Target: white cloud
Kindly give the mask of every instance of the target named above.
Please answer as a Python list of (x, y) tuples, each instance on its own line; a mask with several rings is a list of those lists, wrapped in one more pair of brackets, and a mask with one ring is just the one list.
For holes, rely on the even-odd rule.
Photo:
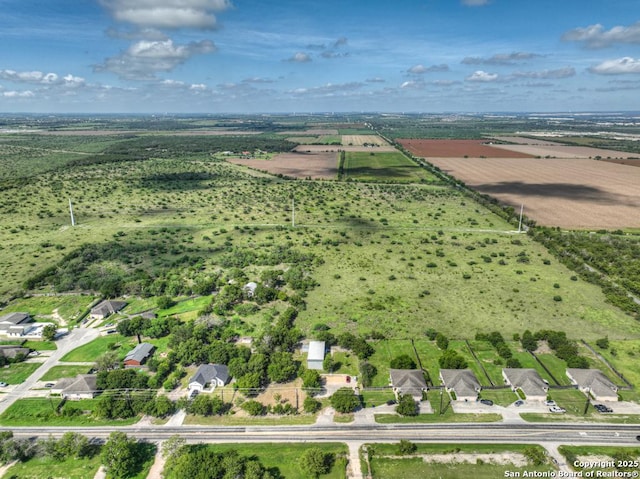
[(214, 29), (217, 25), (217, 19), (215, 13), (229, 9), (233, 5), (227, 0), (100, 0), (101, 4), (109, 11), (115, 20), (132, 24), (141, 27), (147, 27), (165, 29), (193, 28), (200, 29)]
[(378, 77), (372, 77), (374, 78), (369, 78), (365, 80), (368, 83), (385, 83), (386, 81), (385, 79)]
[(181, 45), (175, 45), (171, 39), (163, 41), (152, 41), (142, 40), (133, 44), (124, 52), (117, 56), (106, 59), (104, 63), (94, 66), (94, 72), (112, 72), (125, 79), (146, 80), (154, 79), (157, 72), (169, 72), (196, 55), (210, 53), (216, 51), (215, 45), (208, 40)]
[(286, 61), (296, 63), (304, 63), (311, 62), (312, 60), (311, 56), (309, 54), (302, 52), (298, 52), (293, 55), (293, 56), (286, 60)]
[(640, 74), (640, 59), (636, 59), (629, 57), (618, 58), (620, 59), (607, 60), (593, 67), (589, 68), (590, 73), (607, 75), (628, 74)]
[(403, 82), (400, 86), (401, 89), (422, 89), (426, 86), (425, 85), (424, 81), (420, 80), (410, 80)]
[(202, 91), (207, 90), (207, 86), (204, 84), (192, 84), (189, 88), (190, 90), (197, 91)]
[(586, 47), (592, 49), (609, 47), (615, 44), (640, 44), (640, 21), (628, 26), (616, 26), (607, 31), (604, 28), (601, 24), (596, 24), (581, 28), (576, 28), (565, 33), (561, 38), (565, 41), (570, 41), (583, 42)]
[(539, 57), (542, 55), (526, 52), (513, 52), (508, 54), (496, 54), (488, 58), (476, 57), (466, 57), (462, 60), (461, 64), (479, 65), (483, 64), (488, 65), (512, 65), (518, 62), (526, 61), (535, 58)]
[(6, 97), (7, 98), (31, 98), (35, 96), (35, 95), (32, 91), (28, 90), (24, 91), (6, 91), (2, 92), (2, 96)]
[(548, 70), (528, 72), (514, 72), (512, 76), (515, 78), (546, 79), (559, 79), (572, 77), (576, 75), (575, 69), (571, 67), (564, 68), (553, 70)]
[(444, 64), (437, 65), (433, 65), (426, 67), (421, 64), (417, 64), (419, 65), (415, 65), (408, 69), (408, 73), (413, 74), (422, 74), (434, 72), (444, 72), (449, 71), (448, 65)]
[(466, 81), (473, 82), (492, 82), (498, 80), (499, 75), (494, 73), (490, 73), (479, 70), (465, 78)]
[(300, 88), (288, 92), (295, 95), (333, 96), (334, 96), (361, 89), (365, 84), (358, 82), (349, 82), (347, 83), (336, 84), (328, 83), (319, 87)]
[(38, 71), (34, 71), (18, 72), (14, 70), (0, 70), (0, 78), (6, 80), (18, 83), (45, 84), (50, 84), (58, 82), (59, 78), (57, 74), (53, 73), (45, 73)]

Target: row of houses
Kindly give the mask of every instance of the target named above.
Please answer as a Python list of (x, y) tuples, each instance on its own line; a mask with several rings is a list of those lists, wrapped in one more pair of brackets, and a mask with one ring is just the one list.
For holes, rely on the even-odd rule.
[[(565, 371), (571, 383), (587, 395), (598, 401), (618, 401), (618, 388), (602, 371), (595, 369), (583, 369), (569, 368)], [(505, 385), (509, 386), (514, 392), (521, 391), (528, 400), (539, 401), (546, 401), (549, 388), (548, 383), (542, 379), (535, 369), (523, 368), (506, 368), (501, 371)], [(440, 369), (440, 380), (447, 391), (454, 394), (457, 401), (476, 401), (482, 388), (480, 383), (471, 369)], [(404, 370), (390, 369), (391, 386), (396, 394), (410, 394), (416, 398), (422, 398), (422, 392), (427, 390), (427, 385), (421, 370)]]

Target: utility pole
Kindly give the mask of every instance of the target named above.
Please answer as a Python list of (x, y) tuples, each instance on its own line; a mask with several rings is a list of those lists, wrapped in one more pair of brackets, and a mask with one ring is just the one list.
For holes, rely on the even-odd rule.
[(522, 232), (521, 231), (522, 226), (523, 210), (523, 204), (521, 204), (521, 209), (519, 219), (518, 233)]
[(71, 222), (72, 227), (75, 227), (76, 225), (74, 216), (73, 211), (72, 205), (71, 198), (69, 198), (69, 208), (70, 212)]

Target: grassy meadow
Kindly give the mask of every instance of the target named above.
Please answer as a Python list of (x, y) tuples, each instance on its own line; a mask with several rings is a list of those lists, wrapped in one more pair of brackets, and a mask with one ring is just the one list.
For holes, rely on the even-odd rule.
[(342, 178), (346, 180), (371, 181), (416, 182), (435, 182), (436, 178), (400, 152), (346, 152), (343, 168), (344, 172)]

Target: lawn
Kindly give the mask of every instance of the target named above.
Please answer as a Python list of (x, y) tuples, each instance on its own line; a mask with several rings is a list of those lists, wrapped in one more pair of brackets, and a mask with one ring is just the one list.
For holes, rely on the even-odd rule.
[[(592, 342), (588, 343), (594, 348), (633, 385), (637, 388), (640, 388), (640, 370), (638, 367), (638, 358), (640, 358), (640, 341), (636, 340), (610, 340), (610, 349), (604, 350), (600, 349)], [(614, 383), (618, 384), (620, 381), (619, 379)]]
[(359, 360), (356, 356), (349, 352), (338, 351), (331, 354), (334, 362), (334, 369), (331, 373), (340, 374), (346, 374), (356, 376), (359, 374), (358, 369)]
[(117, 350), (120, 357), (124, 357), (137, 342), (135, 338), (125, 338), (118, 334), (111, 334), (113, 335), (102, 336), (94, 340), (89, 343), (79, 347), (68, 353), (61, 358), (61, 362), (94, 362), (98, 357), (111, 350)]
[(53, 351), (57, 349), (56, 343), (52, 341), (44, 341), (31, 340), (23, 342), (23, 347), (38, 351)]
[(100, 455), (96, 453), (93, 457), (80, 459), (73, 458), (64, 460), (58, 460), (48, 457), (41, 458), (37, 457), (31, 459), (25, 462), (19, 462), (8, 469), (5, 477), (26, 479), (47, 478), (84, 479), (92, 479), (95, 475), (101, 464)]
[(349, 179), (365, 181), (374, 181), (427, 182), (435, 182), (436, 178), (400, 152), (370, 152), (345, 152), (343, 180)]
[(480, 398), (492, 400), (496, 405), (503, 406), (507, 406), (513, 403), (519, 399), (518, 395), (509, 388), (503, 389), (482, 389), (480, 393)]
[(362, 389), (360, 390), (364, 407), (372, 407), (383, 405), (390, 400), (396, 400), (395, 395), (390, 388), (382, 390), (372, 390)]
[(78, 319), (82, 313), (86, 311), (89, 306), (96, 298), (92, 296), (76, 295), (67, 295), (63, 296), (36, 296), (16, 299), (11, 302), (3, 309), (2, 313), (15, 312), (27, 312), (37, 319), (51, 319), (55, 310), (65, 321), (73, 321)]
[(198, 312), (202, 310), (211, 303), (212, 296), (203, 296), (194, 298), (179, 300), (175, 305), (167, 309), (157, 311), (158, 316), (164, 317), (165, 316), (176, 316), (184, 320), (191, 320), (196, 318)]
[(376, 367), (377, 373), (372, 382), (372, 387), (385, 387), (389, 385), (389, 375), (390, 363), (392, 359), (401, 355), (409, 355), (417, 364), (417, 358), (414, 352), (410, 341), (406, 340), (383, 340), (374, 342), (375, 352), (367, 361)]
[[(539, 361), (543, 364), (553, 377), (544, 377), (541, 372), (541, 377), (548, 380), (551, 385), (557, 382), (558, 385), (571, 385), (571, 382), (566, 374), (567, 365), (565, 361), (550, 353), (536, 354)], [(546, 376), (550, 376), (547, 373)]]
[(0, 368), (0, 381), (10, 384), (21, 384), (37, 369), (43, 364), (41, 363), (29, 363), (23, 362), (13, 364)]
[(63, 365), (58, 366), (53, 366), (40, 380), (47, 381), (56, 381), (63, 378), (74, 377), (79, 374), (85, 374), (89, 372), (90, 366), (83, 366)]
[[(0, 425), (14, 427), (43, 425), (50, 426), (114, 426), (119, 425), (124, 426), (131, 425), (137, 422), (139, 418), (116, 420), (96, 419), (91, 414), (97, 403), (97, 399), (88, 399), (77, 401), (67, 401), (63, 407), (63, 414), (57, 415), (55, 411), (60, 403), (60, 398), (27, 398), (18, 400), (11, 405), (0, 417)], [(64, 411), (79, 410), (84, 412), (80, 415), (64, 415)]]
[[(280, 476), (287, 479), (308, 479), (308, 476), (301, 469), (298, 461), (301, 455), (308, 449), (317, 447), (326, 453), (332, 453), (345, 458), (349, 454), (346, 445), (339, 443), (306, 443), (302, 444), (290, 443), (285, 444), (277, 443), (254, 443), (249, 445), (237, 444), (212, 444), (206, 446), (217, 452), (224, 452), (230, 450), (235, 450), (242, 456), (256, 457), (266, 468), (279, 468)], [(343, 461), (336, 461), (329, 474), (318, 476), (322, 479), (346, 479), (346, 469)]]

